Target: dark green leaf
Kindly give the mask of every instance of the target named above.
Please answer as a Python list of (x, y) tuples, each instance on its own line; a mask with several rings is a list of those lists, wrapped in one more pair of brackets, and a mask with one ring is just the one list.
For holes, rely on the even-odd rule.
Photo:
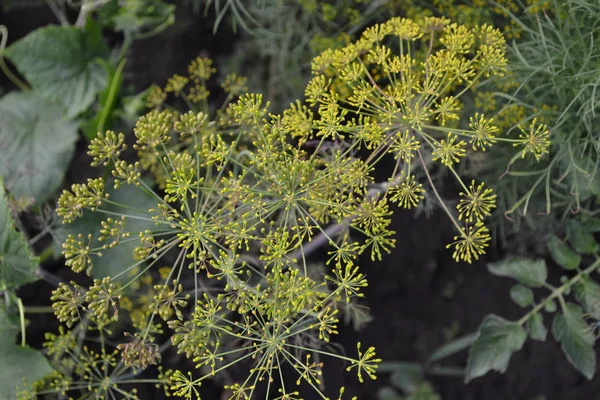
[(112, 22), (115, 30), (120, 31), (126, 31), (135, 33), (163, 28), (171, 25), (174, 21), (174, 16), (175, 6), (161, 0), (131, 1), (125, 3), (119, 6), (115, 0), (106, 5), (101, 11), (105, 19)]
[(424, 378), (422, 367), (418, 365), (413, 366), (408, 364), (407, 367), (398, 369), (392, 374), (390, 378), (390, 382), (397, 388), (401, 390), (405, 393), (411, 393), (417, 390), (420, 384), (423, 382)]
[(39, 205), (53, 195), (60, 185), (73, 154), (77, 137), (77, 126), (74, 122), (66, 121), (62, 116), (58, 107), (30, 93), (13, 92), (0, 99), (0, 176), (4, 176), (7, 189), (17, 198), (35, 198)]
[(75, 27), (61, 26), (47, 26), (33, 31), (24, 38), (14, 43), (6, 50), (6, 54), (13, 62), (35, 90), (43, 96), (61, 106), (65, 114), (71, 119), (87, 109), (93, 102), (97, 94), (105, 87), (107, 80), (106, 72), (94, 59), (107, 55), (106, 49), (96, 31), (92, 29), (83, 31)]
[(0, 344), (0, 369), (2, 372), (0, 375), (0, 400), (13, 400), (17, 398), (17, 386), (21, 386), (24, 378), (30, 383), (40, 379), (52, 372), (52, 369), (43, 355), (37, 351), (28, 347), (22, 347), (15, 343), (15, 336), (20, 330), (18, 322), (8, 316), (4, 308), (0, 306)]
[(577, 298), (584, 307), (585, 311), (596, 320), (600, 320), (600, 285), (585, 275), (575, 286), (574, 290)]
[(1, 176), (0, 177), (0, 291), (11, 289), (15, 289), (22, 285), (36, 280), (35, 273), (38, 265), (37, 260), (33, 255), (26, 239), (22, 233), (16, 231), (9, 207)]
[(511, 299), (518, 305), (521, 307), (525, 307), (534, 303), (534, 296), (533, 291), (529, 288), (522, 285), (518, 284), (511, 287), (510, 294)]
[(403, 397), (396, 391), (390, 387), (384, 387), (380, 389), (379, 389), (377, 393), (377, 396), (378, 400), (403, 400)]
[(552, 257), (554, 261), (562, 267), (568, 270), (573, 270), (579, 267), (581, 260), (581, 256), (575, 252), (567, 245), (561, 241), (558, 237), (554, 235), (550, 240), (548, 246)]
[(547, 270), (545, 261), (542, 259), (535, 260), (527, 259), (507, 259), (494, 263), (488, 264), (488, 268), (490, 272), (498, 276), (510, 277), (517, 280), (521, 283), (533, 287), (541, 287), (545, 282), (547, 278)]
[(588, 231), (594, 233), (600, 232), (600, 218), (591, 217), (589, 218), (583, 222), (584, 228)]
[(557, 308), (556, 303), (552, 300), (551, 300), (547, 302), (546, 303), (544, 307), (545, 311), (551, 313), (555, 312)]
[(478, 332), (474, 332), (454, 340), (439, 347), (430, 355), (428, 359), (428, 363), (433, 363), (440, 360), (462, 351), (470, 347), (478, 337)]
[(108, 85), (99, 97), (100, 104), (96, 114), (93, 118), (82, 124), (82, 129), (89, 140), (93, 139), (97, 136), (98, 132), (103, 132), (111, 127), (113, 118), (113, 114), (122, 85), (123, 81), (123, 71), (127, 60), (122, 60), (116, 69), (112, 67), (109, 62), (102, 60), (101, 64), (105, 69), (110, 77)]
[(587, 254), (592, 254), (598, 251), (599, 245), (596, 241), (593, 234), (584, 227), (585, 226), (573, 219), (568, 221), (568, 227), (569, 239), (575, 250), (580, 253)]
[(541, 341), (545, 341), (547, 337), (547, 330), (544, 324), (543, 318), (542, 314), (538, 312), (531, 317), (527, 322), (529, 331), (529, 335), (531, 339)]
[(430, 384), (424, 381), (417, 389), (417, 390), (411, 393), (405, 400), (440, 400), (441, 398), (434, 390)]
[(484, 321), (480, 327), (478, 337), (471, 349), (469, 355), (466, 372), (465, 381), (467, 383), (476, 378), (484, 375), (491, 370), (495, 370), (502, 373), (505, 372), (509, 364), (512, 353), (521, 349), (527, 337), (525, 330), (517, 324), (495, 315), (489, 315)]
[(596, 355), (594, 349), (595, 335), (585, 321), (579, 307), (572, 304), (568, 304), (563, 311), (555, 316), (552, 329), (554, 336), (561, 344), (562, 349), (569, 362), (588, 379), (592, 379), (595, 373), (596, 367)]
[(378, 373), (393, 373), (400, 370), (412, 370), (421, 371), (422, 367), (421, 363), (417, 362), (390, 361), (384, 361), (380, 363), (378, 369), (377, 368)]

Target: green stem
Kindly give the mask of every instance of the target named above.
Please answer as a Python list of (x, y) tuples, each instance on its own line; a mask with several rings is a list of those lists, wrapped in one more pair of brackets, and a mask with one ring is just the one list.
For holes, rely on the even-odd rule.
[(104, 105), (98, 122), (97, 129), (99, 132), (103, 132), (106, 128), (107, 121), (113, 109), (118, 95), (122, 80), (122, 76), (124, 68), (127, 62), (127, 59), (123, 58), (118, 65), (110, 85), (105, 104)]
[(8, 38), (8, 31), (5, 25), (0, 25), (0, 68), (12, 83), (13, 83), (20, 89), (25, 92), (27, 92), (31, 90), (29, 86), (25, 83), (17, 76), (11, 72), (5, 61), (4, 54)]
[(25, 306), (24, 308), (24, 312), (30, 314), (36, 314), (53, 313), (54, 311), (53, 307), (47, 306)]
[(454, 367), (434, 366), (424, 368), (424, 372), (429, 375), (437, 376), (454, 377), (461, 377), (465, 375), (465, 369), (460, 367)]
[(16, 296), (16, 301), (18, 306), (19, 312), (20, 321), (21, 335), (21, 346), (24, 347), (26, 346), (26, 336), (25, 319), (24, 315), (25, 313), (23, 304), (20, 298)]
[(517, 325), (522, 325), (526, 323), (533, 315), (537, 313), (548, 304), (548, 303), (557, 298), (562, 299), (564, 293), (574, 285), (580, 281), (583, 277), (589, 275), (600, 267), (600, 258), (599, 258), (587, 268), (581, 271), (576, 275), (568, 281), (559, 287), (553, 290), (551, 294), (538, 304), (530, 311), (517, 321)]
[(429, 183), (440, 205), (445, 212), (449, 217), (451, 221), (456, 228), (459, 234), (463, 234), (463, 228), (459, 225), (439, 194), (434, 184), (420, 150), (420, 148), (417, 152), (423, 168)]
[(39, 264), (41, 264), (43, 263), (53, 256), (54, 251), (53, 250), (53, 246), (51, 245), (47, 247), (39, 254), (38, 258), (39, 260)]

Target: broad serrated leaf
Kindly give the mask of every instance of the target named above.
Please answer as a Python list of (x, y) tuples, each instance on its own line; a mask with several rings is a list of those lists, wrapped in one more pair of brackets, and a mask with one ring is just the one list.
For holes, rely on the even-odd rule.
[(534, 296), (533, 292), (530, 288), (523, 285), (518, 284), (511, 287), (510, 292), (510, 297), (515, 303), (521, 307), (525, 307), (532, 304), (534, 301)]
[(550, 240), (548, 244), (549, 249), (552, 257), (555, 262), (565, 269), (569, 270), (573, 270), (579, 267), (581, 260), (581, 256), (574, 251), (566, 244), (561, 241), (558, 237), (554, 235)]
[(585, 254), (592, 254), (598, 251), (600, 247), (592, 233), (586, 229), (584, 225), (573, 219), (569, 220), (567, 225), (569, 236), (569, 240), (577, 252)]
[(531, 317), (527, 322), (529, 333), (530, 338), (534, 340), (543, 341), (547, 340), (547, 330), (544, 324), (543, 318), (542, 314), (538, 312)]
[(491, 370), (495, 370), (499, 372), (504, 373), (508, 367), (512, 353), (521, 349), (527, 337), (525, 330), (519, 325), (495, 315), (488, 315), (480, 327), (479, 335), (470, 350), (467, 365), (465, 381), (467, 383), (476, 378), (484, 375)]
[(22, 285), (36, 280), (35, 274), (38, 264), (37, 260), (32, 253), (28, 243), (22, 233), (16, 231), (12, 218), (3, 184), (3, 180), (0, 175), (0, 291), (11, 289), (15, 289)]
[(13, 92), (0, 99), (0, 176), (4, 176), (7, 189), (17, 198), (34, 198), (39, 204), (51, 197), (61, 184), (75, 149), (75, 143), (77, 139), (77, 125), (73, 122), (64, 119), (59, 108), (32, 93)]
[[(111, 202), (127, 205), (127, 209), (110, 204), (103, 205), (102, 209), (109, 212), (123, 213), (132, 217), (126, 219), (126, 232), (133, 232), (130, 239), (112, 248), (102, 250), (102, 257), (92, 256), (93, 265), (92, 276), (98, 278), (117, 275), (126, 268), (134, 264), (133, 255), (134, 250), (140, 243), (136, 233), (155, 227), (154, 222), (148, 220), (149, 216), (138, 210), (146, 210), (157, 207), (157, 201), (137, 187), (132, 185), (123, 185), (118, 190), (114, 190), (111, 183), (107, 183), (107, 189)], [(57, 241), (54, 253), (60, 254), (62, 250), (61, 245), (69, 234), (76, 235), (81, 233), (85, 236), (92, 234), (93, 238), (92, 247), (98, 247), (102, 244), (97, 240), (100, 235), (101, 224), (109, 215), (102, 213), (85, 211), (84, 215), (70, 224), (63, 225), (56, 230), (55, 235)], [(145, 219), (138, 219), (134, 217), (140, 217)], [(122, 276), (123, 280), (128, 277)]]
[(93, 103), (96, 96), (107, 84), (107, 75), (103, 68), (94, 59), (107, 55), (105, 46), (95, 29), (84, 31), (75, 27), (65, 26), (47, 26), (35, 30), (6, 49), (5, 53), (25, 77), (34, 89), (43, 96), (59, 105), (67, 116), (71, 119), (87, 109)]
[(30, 384), (42, 378), (53, 371), (45, 357), (37, 351), (28, 347), (22, 347), (15, 343), (15, 336), (20, 330), (18, 322), (8, 316), (4, 308), (0, 306), (0, 371), (3, 371), (0, 375), (0, 400), (13, 400), (17, 398), (17, 387), (22, 385), (25, 378)]
[(596, 355), (594, 349), (595, 335), (589, 327), (584, 319), (580, 309), (577, 305), (571, 304), (567, 304), (562, 313), (559, 313), (555, 316), (552, 329), (554, 337), (560, 342), (563, 352), (571, 364), (578, 370), (588, 379), (592, 379), (595, 373), (596, 367)]
[(600, 285), (588, 277), (585, 276), (575, 285), (574, 290), (577, 298), (584, 308), (587, 313), (596, 320), (600, 320)]
[(493, 263), (488, 264), (488, 268), (490, 272), (498, 276), (509, 277), (513, 278), (521, 283), (531, 287), (541, 287), (545, 282), (547, 278), (547, 270), (545, 261), (541, 259), (536, 260), (520, 258), (521, 259), (508, 259)]

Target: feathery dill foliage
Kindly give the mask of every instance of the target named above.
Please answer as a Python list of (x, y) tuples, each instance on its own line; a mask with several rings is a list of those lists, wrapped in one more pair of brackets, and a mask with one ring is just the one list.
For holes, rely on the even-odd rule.
[[(588, 214), (596, 209), (600, 186), (597, 173), (600, 160), (600, 137), (598, 130), (600, 104), (597, 93), (600, 73), (599, 61), (600, 45), (596, 38), (600, 33), (600, 9), (595, 2), (575, 0), (565, 2), (547, 1), (547, 13), (520, 17), (523, 28), (521, 37), (510, 49), (510, 95), (506, 95), (508, 87), (500, 87), (501, 92), (494, 92), (487, 105), (502, 110), (504, 115), (515, 114), (503, 124), (511, 137), (519, 137), (528, 140), (524, 152), (532, 153), (535, 157), (516, 158), (506, 149), (500, 150), (483, 165), (482, 173), (488, 176), (508, 175), (512, 178), (499, 179), (494, 185), (499, 194), (498, 205), (500, 211), (541, 231), (551, 232), (564, 225), (564, 220), (574, 213)], [(548, 125), (550, 133), (538, 130), (529, 125), (537, 125), (538, 121)], [(518, 223), (513, 229), (520, 229)]]
[[(188, 76), (173, 76), (163, 90), (155, 86), (148, 98), (149, 113), (139, 119), (134, 129), (138, 161), (130, 163), (121, 157), (125, 149), (124, 135), (106, 131), (88, 146), (93, 165), (105, 165), (112, 173), (115, 190), (127, 184), (156, 199), (155, 208), (132, 211), (108, 197), (105, 179), (97, 178), (63, 191), (56, 212), (68, 223), (86, 213), (105, 215), (99, 239), (102, 245), (93, 247), (93, 237), (69, 236), (63, 252), (73, 270), (94, 275), (94, 262), (105, 250), (138, 238), (134, 265), (123, 265), (119, 274), (94, 280), (93, 286), (62, 285), (53, 294), (56, 316), (69, 327), (92, 330), (103, 351), (89, 355), (76, 328), (50, 338), (49, 346), (57, 346), (65, 335), (76, 337), (75, 357), (62, 357), (56, 383), (44, 380), (29, 387), (28, 392), (60, 391), (74, 398), (85, 398), (85, 389), (93, 388), (103, 399), (126, 391), (119, 384), (134, 381), (141, 368), (160, 363), (160, 348), (154, 342), (167, 335), (172, 346), (196, 365), (198, 371), (164, 371), (156, 380), (168, 393), (188, 399), (198, 398), (201, 383), (236, 365), (246, 369), (245, 379), (225, 384), (231, 399), (251, 399), (262, 388), (268, 398), (287, 399), (309, 397), (282, 377), (285, 364), (297, 373), (297, 384), (304, 383), (323, 399), (321, 369), (327, 357), (342, 359), (361, 382), (367, 376), (374, 379), (379, 360), (373, 347), (363, 348), (359, 342), (354, 357), (329, 351), (327, 344), (337, 333), (340, 315), (353, 315), (367, 281), (355, 259), (365, 252), (375, 261), (394, 246), (390, 203), (413, 209), (423, 199), (424, 188), (413, 173), (414, 165), (423, 169), (437, 198), (442, 202), (429, 175), (429, 168), (446, 168), (453, 172), (463, 189), (456, 216), (442, 203), (458, 231), (452, 244), (455, 259), (470, 262), (483, 254), (491, 238), (483, 222), (495, 206), (495, 195), (482, 183), (464, 184), (453, 168), (471, 151), (483, 151), (503, 140), (522, 146), (518, 155), (541, 154), (545, 148), (531, 145), (528, 137), (514, 140), (499, 138), (492, 118), (477, 113), (466, 128), (456, 127), (462, 108), (459, 98), (483, 77), (503, 75), (506, 63), (504, 39), (499, 31), (486, 25), (472, 29), (432, 17), (416, 20), (397, 18), (367, 29), (359, 40), (342, 48), (323, 52), (312, 64), (314, 77), (306, 88), (306, 103), (297, 101), (281, 114), (269, 114), (261, 95), (244, 93), (245, 80), (232, 74), (222, 85), (228, 95), (219, 110), (209, 109), (206, 83), (215, 72), (210, 60), (198, 58), (189, 65)], [(330, 257), (323, 271), (307, 262), (311, 241), (330, 243)], [(387, 182), (375, 183), (370, 173), (384, 157), (393, 157), (397, 162)], [(168, 94), (183, 100), (191, 110), (182, 114), (165, 105)], [(136, 232), (127, 224), (136, 218), (152, 222), (154, 228)], [(158, 187), (153, 189), (142, 177), (147, 171), (157, 179)], [(530, 135), (543, 136), (546, 128), (533, 124)], [(126, 342), (109, 351), (106, 337), (118, 343), (126, 335)], [(133, 332), (123, 332), (123, 317), (128, 318)], [(82, 353), (92, 361), (79, 362)], [(425, 159), (433, 158), (435, 165), (426, 164)], [(342, 229), (325, 229), (334, 224)]]

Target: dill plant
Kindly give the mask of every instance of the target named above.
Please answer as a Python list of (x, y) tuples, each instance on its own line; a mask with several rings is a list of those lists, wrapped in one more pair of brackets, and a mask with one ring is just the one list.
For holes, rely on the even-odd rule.
[[(216, 71), (210, 60), (199, 58), (190, 63), (188, 76), (174, 75), (163, 88), (153, 87), (147, 101), (152, 110), (138, 120), (134, 129), (137, 162), (126, 158), (125, 134), (109, 131), (101, 134), (88, 145), (93, 166), (104, 166), (113, 179), (95, 178), (64, 191), (58, 202), (57, 214), (68, 224), (87, 212), (105, 216), (98, 237), (69, 235), (63, 246), (67, 266), (95, 277), (92, 286), (62, 283), (52, 296), (56, 317), (68, 327), (49, 337), (48, 345), (62, 366), (51, 378), (25, 387), (22, 398), (54, 391), (83, 399), (91, 393), (106, 399), (117, 393), (136, 399), (136, 392), (127, 392), (123, 384), (147, 382), (161, 384), (168, 393), (188, 399), (199, 398), (201, 383), (237, 366), (244, 370), (241, 380), (224, 382), (231, 399), (250, 399), (263, 389), (267, 398), (288, 399), (308, 397), (283, 376), (284, 365), (296, 372), (297, 382), (313, 389), (313, 397), (325, 398), (320, 372), (327, 358), (338, 358), (361, 380), (375, 377), (379, 361), (373, 348), (357, 343), (355, 356), (337, 354), (327, 343), (336, 336), (342, 314), (357, 315), (367, 280), (356, 259), (363, 253), (380, 260), (395, 244), (395, 232), (390, 228), (393, 205), (414, 210), (430, 189), (455, 225), (456, 235), (450, 244), (455, 260), (471, 262), (483, 255), (491, 240), (484, 222), (495, 207), (496, 196), (483, 182), (464, 182), (455, 169), (468, 153), (485, 150), (502, 142), (517, 146), (517, 156), (538, 158), (547, 151), (546, 126), (532, 122), (516, 140), (501, 137), (492, 117), (474, 113), (465, 127), (459, 124), (463, 108), (461, 97), (483, 77), (501, 76), (506, 68), (505, 42), (501, 32), (487, 25), (471, 28), (434, 17), (414, 19), (395, 18), (365, 30), (360, 39), (338, 50), (326, 50), (311, 63), (314, 76), (306, 88), (306, 102), (296, 101), (280, 114), (270, 114), (261, 94), (245, 93), (245, 80), (236, 75), (227, 77), (222, 87), (227, 95), (220, 109), (210, 108), (207, 82)], [(104, 251), (135, 240), (140, 241), (134, 252), (136, 262), (112, 276), (96, 277), (94, 263)], [(160, 364), (161, 352), (170, 345), (193, 363), (198, 371), (162, 370), (157, 379), (141, 380), (136, 377), (147, 366)], [(430, 169), (449, 170), (463, 190), (455, 211), (443, 202), (431, 178)], [(156, 207), (135, 211), (110, 199), (106, 187), (111, 183), (117, 191), (127, 185), (156, 200)], [(396, 161), (387, 181), (375, 183), (372, 172), (384, 158)], [(316, 245), (328, 244), (328, 259), (322, 267), (315, 266), (307, 259)], [(139, 231), (129, 228), (132, 219), (150, 221), (154, 227)], [(181, 113), (167, 104), (168, 96), (180, 100), (190, 111)], [(100, 343), (100, 353), (82, 344), (87, 336)], [(428, 189), (415, 177), (415, 168), (423, 171)], [(159, 186), (148, 185), (145, 174), (154, 176)]]

